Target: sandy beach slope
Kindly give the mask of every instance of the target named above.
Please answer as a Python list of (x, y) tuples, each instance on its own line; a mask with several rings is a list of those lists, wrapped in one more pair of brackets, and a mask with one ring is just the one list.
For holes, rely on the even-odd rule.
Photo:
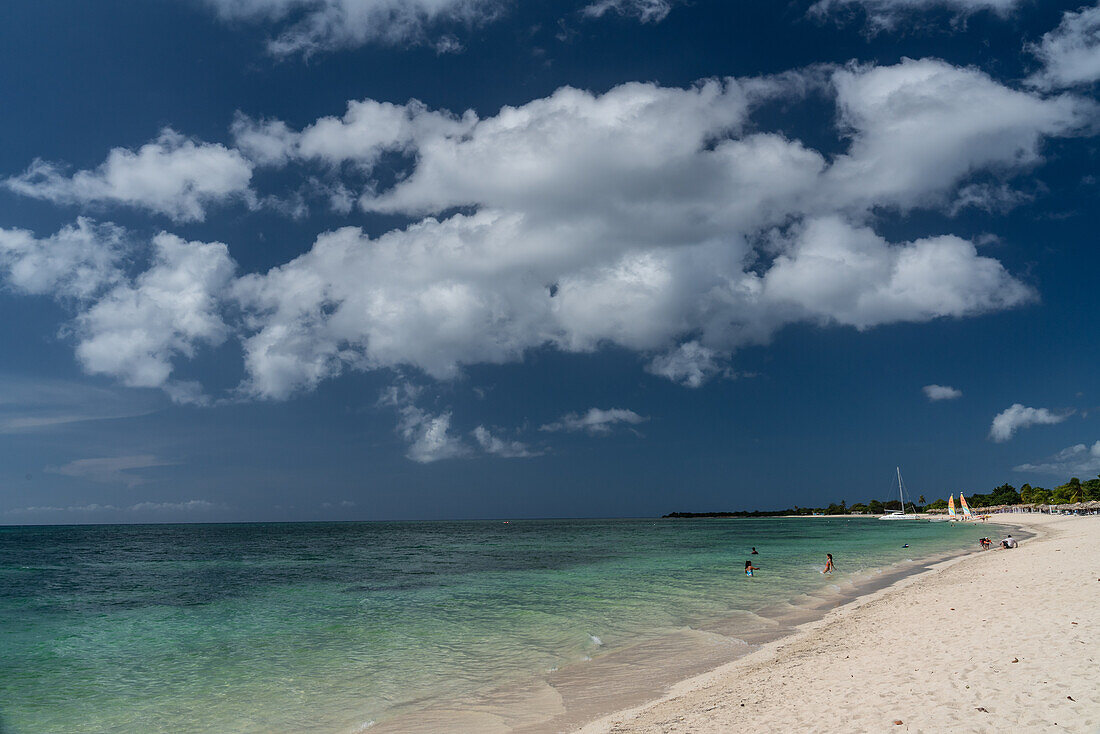
[[(825, 618), (728, 665), (678, 684), (664, 697), (638, 708), (621, 711), (584, 726), (582, 734), (681, 732), (1100, 732), (1100, 517), (1082, 518), (1017, 514), (1010, 518), (1037, 534), (1014, 550), (992, 550), (948, 562), (829, 613)], [(990, 536), (997, 540), (1005, 529), (990, 524)]]

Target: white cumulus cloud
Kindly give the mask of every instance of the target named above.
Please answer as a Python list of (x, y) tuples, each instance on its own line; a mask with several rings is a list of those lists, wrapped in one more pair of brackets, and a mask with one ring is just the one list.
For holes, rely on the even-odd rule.
[(278, 34), (268, 44), (269, 51), (275, 55), (306, 54), (374, 43), (388, 45), (409, 45), (432, 42), (436, 47), (453, 39), (444, 32), (431, 39), (438, 27), (448, 25), (475, 26), (496, 17), (504, 4), (502, 0), (205, 0), (225, 19), (270, 23), (278, 29)]
[[(265, 274), (246, 275), (234, 288), (256, 331), (245, 338), (248, 391), (278, 399), (348, 369), (413, 366), (439, 378), (452, 377), (466, 364), (519, 361), (526, 350), (547, 345), (584, 353), (612, 343), (645, 355), (651, 371), (692, 386), (726, 370), (723, 361), (741, 345), (766, 342), (783, 325), (805, 320), (866, 328), (887, 323), (971, 316), (1032, 301), (1035, 292), (966, 240), (948, 234), (892, 244), (864, 224), (875, 207), (949, 207), (959, 184), (980, 170), (1006, 174), (1037, 161), (1044, 137), (1078, 134), (1095, 106), (1074, 96), (1045, 98), (1001, 86), (983, 73), (933, 60), (906, 60), (892, 67), (853, 67), (836, 70), (831, 79), (849, 149), (834, 160), (778, 134), (743, 131), (758, 100), (804, 93), (806, 79), (710, 80), (683, 90), (630, 82), (600, 95), (569, 88), (489, 117), (366, 101), (351, 104), (342, 118), (324, 118), (300, 132), (284, 130), (272, 121), (240, 124), (279, 131), (264, 158), (353, 163), (369, 176), (382, 154), (404, 153), (410, 169), (387, 187), (373, 181), (359, 202), (364, 209), (422, 219), (376, 238), (350, 227), (321, 235), (309, 252)], [(768, 253), (749, 244), (779, 227)]]
[(66, 204), (95, 205), (117, 204), (141, 208), (165, 215), (178, 222), (203, 221), (208, 205), (234, 198), (248, 200), (252, 166), (239, 152), (218, 144), (198, 142), (166, 128), (158, 138), (135, 151), (124, 148), (114, 148), (103, 163), (94, 170), (81, 170), (68, 177), (57, 164), (35, 160), (24, 173), (7, 179), (4, 184), (11, 190), (22, 195)]
[[(945, 233), (892, 242), (875, 231), (877, 211), (905, 212), (920, 207), (949, 212), (976, 176), (997, 176), (1004, 194), (1014, 175), (1041, 160), (1043, 140), (1084, 133), (1097, 105), (1071, 93), (1051, 97), (1002, 85), (980, 71), (935, 60), (905, 60), (891, 67), (819, 68), (759, 79), (710, 79), (681, 89), (631, 82), (598, 94), (568, 87), (489, 116), (369, 100), (349, 101), (345, 111), (296, 130), (278, 120), (237, 117), (232, 127), (244, 171), (254, 165), (318, 167), (332, 205), (399, 216), (408, 223), (378, 236), (351, 226), (320, 234), (305, 253), (268, 271), (236, 277), (227, 246), (158, 235), (148, 270), (131, 278), (118, 271), (121, 236), (83, 221), (44, 241), (20, 230), (0, 230), (0, 271), (13, 288), (83, 298), (74, 326), (78, 357), (87, 372), (112, 375), (128, 385), (165, 388), (177, 401), (203, 400), (200, 386), (173, 380), (174, 363), (231, 337), (241, 342), (246, 373), (239, 394), (281, 400), (348, 370), (410, 369), (438, 379), (455, 378), (466, 365), (515, 363), (536, 347), (579, 353), (615, 346), (636, 352), (649, 371), (693, 388), (730, 371), (730, 355), (795, 323), (833, 324), (865, 330), (882, 324), (966, 317), (1026, 304), (1037, 294), (969, 240)], [(835, 97), (842, 152), (826, 154), (753, 122), (754, 111), (765, 101), (800, 99), (809, 93)], [(477, 449), (466, 432), (452, 433), (450, 414), (408, 404), (401, 410), (403, 433), (419, 458), (463, 455)], [(159, 205), (164, 212), (201, 217), (205, 200), (187, 189), (180, 203)], [(200, 151), (205, 145), (173, 138), (174, 149)], [(120, 161), (147, 155), (117, 150)], [(106, 163), (92, 178), (109, 179)]]
[(867, 228), (854, 227), (836, 216), (808, 221), (784, 255), (780, 255), (763, 279), (764, 297), (778, 309), (788, 304), (800, 310), (802, 319), (839, 323), (861, 329), (898, 321), (923, 321), (946, 316), (965, 316), (1019, 305), (1034, 297), (1032, 290), (1013, 278), (995, 259), (979, 256), (973, 243), (954, 236), (942, 236), (893, 245)]
[(1025, 463), (1014, 467), (1014, 471), (1049, 474), (1064, 477), (1070, 476), (1087, 477), (1100, 473), (1100, 440), (1090, 446), (1083, 443), (1068, 447), (1045, 460), (1038, 463)]
[(838, 187), (842, 197), (867, 206), (893, 205), (903, 210), (918, 206), (943, 206), (945, 197), (959, 181), (979, 170), (1006, 172), (1041, 160), (1041, 142), (1045, 137), (1071, 135), (1086, 130), (1095, 118), (1096, 105), (1070, 95), (1044, 97), (1004, 86), (977, 69), (956, 67), (935, 59), (907, 60), (889, 67), (853, 67), (840, 70), (834, 76), (841, 122), (850, 131), (851, 147), (830, 169), (826, 177), (830, 187)]
[(610, 12), (636, 19), (643, 23), (656, 23), (662, 21), (671, 10), (675, 0), (598, 0), (582, 8), (582, 13), (588, 17), (599, 18)]
[(78, 218), (75, 224), (62, 227), (56, 234), (40, 239), (28, 230), (0, 228), (0, 273), (11, 287), (23, 293), (87, 300), (122, 280), (121, 262), (128, 249), (123, 230), (110, 223), (98, 224), (86, 218)]
[[(87, 373), (113, 376), (129, 387), (161, 388), (177, 403), (205, 402), (201, 387), (196, 382), (172, 380), (173, 360), (192, 358), (200, 345), (221, 345), (234, 331), (222, 318), (236, 266), (223, 243), (187, 242), (174, 235), (162, 232), (153, 238), (146, 268), (132, 278), (122, 268), (123, 261), (140, 252), (135, 238), (110, 223), (99, 225), (82, 218), (54, 235), (40, 239), (24, 229), (0, 229), (0, 277), (10, 288), (27, 293), (49, 295), (76, 306), (76, 317), (64, 332), (76, 340), (76, 357)], [(83, 419), (78, 415), (57, 415), (19, 418), (8, 424), (9, 429)]]
[(1065, 12), (1059, 26), (1044, 35), (1038, 44), (1028, 46), (1029, 50), (1042, 62), (1043, 68), (1028, 79), (1028, 83), (1043, 89), (1060, 88), (1094, 84), (1100, 77), (1100, 4), (1089, 7), (1084, 7), (1075, 12), (1069, 11)]
[[(220, 314), (219, 297), (224, 296), (234, 274), (235, 266), (224, 243), (187, 242), (173, 235), (163, 233), (153, 238), (154, 256), (151, 266), (133, 281), (118, 285), (77, 317), (75, 329), (78, 340), (76, 355), (87, 373), (112, 375), (132, 387), (169, 387), (173, 359), (193, 357), (199, 344), (218, 345), (230, 333)], [(168, 392), (176, 399), (187, 402), (196, 400), (195, 390), (185, 385), (176, 385)]]
[(410, 443), (406, 456), (413, 461), (420, 463), (428, 463), (444, 459), (456, 458), (468, 455), (470, 450), (456, 437), (449, 433), (451, 417), (450, 411), (434, 415), (428, 414), (414, 407), (409, 407), (402, 412), (398, 428), (403, 437)]
[(505, 458), (523, 458), (538, 456), (541, 452), (536, 451), (520, 441), (510, 441), (499, 437), (483, 426), (478, 426), (471, 432), (480, 447), (486, 454), (498, 456)]
[(255, 120), (238, 112), (231, 127), (238, 148), (259, 165), (279, 166), (293, 159), (316, 160), (335, 165), (348, 161), (366, 167), (372, 166), (383, 153), (410, 149), (416, 141), (438, 136), (462, 135), (475, 120), (471, 112), (462, 119), (445, 111), (432, 111), (416, 99), (402, 105), (369, 100), (349, 101), (344, 116), (325, 116), (300, 131), (294, 131), (280, 120)]
[(563, 416), (557, 421), (543, 425), (539, 430), (550, 432), (564, 431), (577, 432), (586, 432), (592, 435), (608, 435), (618, 424), (637, 425), (649, 419), (642, 416), (631, 410), (619, 408), (602, 409), (594, 407), (582, 414), (576, 413), (570, 413)]
[(647, 366), (647, 370), (653, 374), (664, 377), (687, 387), (698, 388), (714, 375), (728, 371), (722, 366), (722, 356), (714, 350), (704, 346), (695, 341), (688, 341), (662, 354), (655, 356)]
[(541, 455), (541, 451), (533, 449), (521, 441), (502, 438), (484, 425), (479, 425), (469, 432), (475, 443), (464, 441), (461, 435), (452, 432), (452, 415), (451, 411), (431, 412), (416, 405), (424, 395), (425, 389), (402, 380), (385, 389), (380, 396), (379, 405), (394, 409), (398, 415), (397, 432), (408, 444), (406, 458), (424, 464), (446, 459), (471, 458), (479, 453), (502, 458), (527, 458)]
[(1068, 418), (1073, 412), (1054, 413), (1048, 409), (1027, 407), (1019, 403), (1015, 403), (994, 417), (991, 426), (989, 435), (994, 441), (1003, 442), (1011, 439), (1019, 429), (1029, 427), (1033, 425), (1047, 425), (1060, 423)]
[(432, 414), (414, 404), (423, 390), (407, 383), (400, 383), (387, 388), (381, 396), (378, 404), (393, 408), (398, 414), (397, 432), (408, 444), (406, 457), (418, 463), (430, 463), (441, 460), (468, 457), (472, 450), (460, 437), (450, 433), (451, 412), (447, 411)]
[(962, 396), (962, 391), (952, 387), (935, 384), (931, 384), (923, 387), (922, 389), (927, 398), (931, 401), (953, 400)]
[[(919, 14), (935, 10), (947, 10), (957, 18), (963, 19), (978, 12), (988, 11), (1003, 17), (1009, 16), (1021, 5), (1023, 0), (819, 0), (809, 9), (810, 16), (823, 17), (855, 7), (862, 9), (865, 13), (869, 30), (874, 31), (891, 30), (914, 18)], [(915, 22), (920, 23), (919, 17)]]

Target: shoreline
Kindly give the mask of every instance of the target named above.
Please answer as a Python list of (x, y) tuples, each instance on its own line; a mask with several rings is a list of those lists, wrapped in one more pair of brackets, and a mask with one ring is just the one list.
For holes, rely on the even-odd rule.
[[(1100, 540), (1100, 519), (1036, 515), (1013, 515), (987, 523), (1030, 535), (1015, 551), (965, 551), (854, 598), (737, 659), (674, 684), (662, 695), (639, 705), (630, 705), (571, 729), (578, 734), (808, 730), (983, 731), (1021, 725), (1029, 731), (1072, 731), (1100, 725), (1100, 698), (1091, 682), (1098, 659), (1086, 641), (1098, 633), (1095, 610), (1100, 607), (1100, 555), (1094, 549)], [(1064, 595), (1050, 595), (1053, 576), (1074, 577)], [(1036, 685), (1066, 693), (1034, 696)], [(1030, 627), (1020, 623), (1021, 617), (1036, 622)], [(970, 697), (973, 707), (958, 703)], [(1059, 612), (1074, 619), (1061, 622)]]
[[(370, 732), (418, 732), (467, 731), (536, 734), (577, 730), (629, 710), (639, 709), (678, 690), (687, 681), (692, 681), (751, 658), (823, 621), (828, 615), (885, 592), (943, 566), (983, 552), (976, 547), (966, 546), (844, 574), (814, 591), (803, 592), (749, 611), (737, 610), (694, 626), (660, 633), (578, 664), (574, 664), (523, 683), (508, 684), (464, 699), (446, 701), (402, 713), (374, 724)], [(1000, 526), (1019, 527), (1012, 523), (993, 523)]]

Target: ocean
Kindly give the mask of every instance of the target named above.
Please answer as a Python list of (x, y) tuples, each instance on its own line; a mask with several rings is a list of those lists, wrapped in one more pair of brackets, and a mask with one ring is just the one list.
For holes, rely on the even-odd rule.
[[(550, 730), (609, 709), (610, 703), (645, 699), (665, 683), (733, 658), (808, 617), (935, 559), (977, 546), (977, 537), (996, 531), (989, 526), (877, 521), (873, 518), (651, 519), (0, 527), (0, 734), (104, 732), (301, 732)], [(822, 575), (826, 551), (834, 554), (836, 574)], [(750, 580), (742, 569), (750, 557), (761, 570)]]

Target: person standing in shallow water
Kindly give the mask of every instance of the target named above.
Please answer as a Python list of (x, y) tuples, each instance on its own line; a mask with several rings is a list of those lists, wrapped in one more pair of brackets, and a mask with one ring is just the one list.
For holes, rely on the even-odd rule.
[(752, 577), (754, 571), (761, 569), (757, 567), (754, 567), (751, 560), (746, 561), (745, 568), (745, 573), (747, 577)]
[(822, 573), (832, 573), (835, 569), (831, 553), (827, 553), (827, 560), (824, 568)]

